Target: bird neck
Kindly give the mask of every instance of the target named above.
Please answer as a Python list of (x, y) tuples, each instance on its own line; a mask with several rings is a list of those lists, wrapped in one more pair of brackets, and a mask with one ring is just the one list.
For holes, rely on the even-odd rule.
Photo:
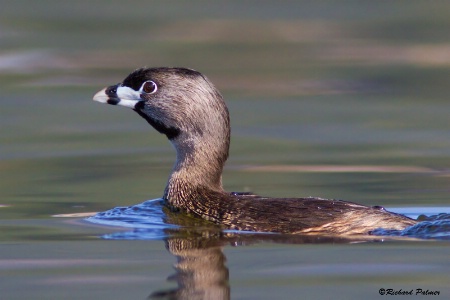
[(165, 190), (164, 199), (172, 206), (182, 209), (184, 205), (193, 201), (201, 201), (198, 197), (197, 192), (199, 189), (223, 192), (222, 183), (222, 173), (224, 164), (228, 156), (229, 144), (229, 133), (226, 133), (222, 139), (214, 139), (203, 136), (199, 137), (191, 137), (187, 138), (182, 135), (172, 142), (176, 150), (177, 155), (177, 159), (169, 179)]

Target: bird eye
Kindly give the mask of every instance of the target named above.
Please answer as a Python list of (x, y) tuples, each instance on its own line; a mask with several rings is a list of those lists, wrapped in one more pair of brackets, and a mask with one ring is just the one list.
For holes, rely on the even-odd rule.
[(151, 81), (147, 81), (142, 85), (141, 90), (144, 92), (148, 94), (152, 94), (156, 92), (157, 90), (157, 86), (155, 82)]

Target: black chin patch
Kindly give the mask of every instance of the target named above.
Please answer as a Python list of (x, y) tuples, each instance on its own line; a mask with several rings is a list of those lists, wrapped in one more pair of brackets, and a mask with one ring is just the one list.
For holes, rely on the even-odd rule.
[(117, 105), (120, 101), (120, 99), (116, 98), (109, 98), (108, 97), (107, 104), (113, 105)]
[(180, 129), (173, 127), (169, 127), (164, 124), (161, 122), (154, 119), (149, 116), (143, 111), (145, 104), (144, 102), (138, 102), (135, 106), (134, 111), (135, 111), (142, 117), (154, 128), (159, 132), (166, 135), (169, 140), (175, 139), (180, 133)]

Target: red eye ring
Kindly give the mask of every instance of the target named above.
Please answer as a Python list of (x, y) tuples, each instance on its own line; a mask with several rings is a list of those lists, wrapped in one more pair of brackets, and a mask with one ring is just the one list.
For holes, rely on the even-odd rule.
[(142, 91), (148, 94), (152, 94), (156, 92), (157, 90), (157, 86), (155, 82), (153, 81), (146, 81), (142, 86)]

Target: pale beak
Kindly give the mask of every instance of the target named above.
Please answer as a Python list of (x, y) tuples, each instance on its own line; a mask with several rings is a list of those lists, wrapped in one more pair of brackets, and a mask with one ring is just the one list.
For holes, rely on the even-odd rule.
[(108, 99), (110, 98), (106, 93), (106, 88), (105, 88), (101, 90), (94, 95), (93, 100), (102, 103), (108, 103)]

